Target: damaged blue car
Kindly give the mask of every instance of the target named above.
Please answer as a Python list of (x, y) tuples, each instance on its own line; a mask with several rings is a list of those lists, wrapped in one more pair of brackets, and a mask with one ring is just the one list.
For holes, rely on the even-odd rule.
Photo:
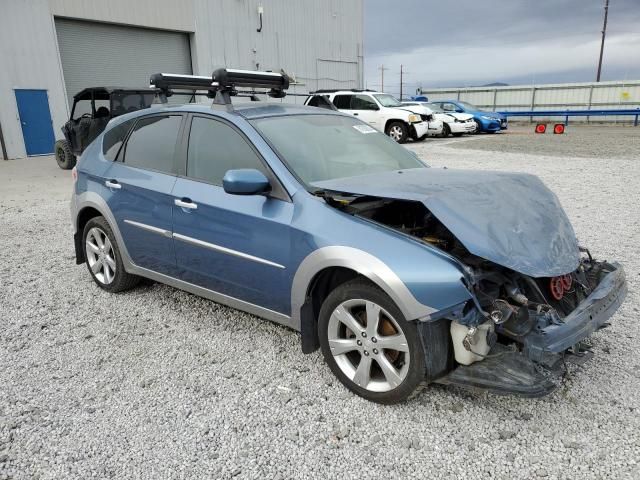
[[(360, 120), (333, 110), (272, 103), (231, 103), (232, 96), (254, 96), (257, 88), (265, 88), (272, 97), (283, 98), (289, 81), (282, 74), (224, 69), (208, 77), (156, 74), (151, 81), (160, 92), (157, 105), (115, 118), (83, 154), (75, 170), (71, 210), (77, 264), (85, 263), (96, 285), (113, 293), (133, 288), (142, 276), (282, 324), (301, 333), (301, 348), (306, 354), (320, 349), (329, 368), (348, 389), (369, 400), (386, 404), (401, 402), (432, 382), (527, 396), (544, 396), (557, 384), (540, 370), (556, 371), (566, 360), (588, 358), (583, 341), (608, 321), (624, 299), (627, 289), (622, 265), (594, 259), (578, 242), (572, 227), (556, 196), (535, 175), (431, 168), (411, 152)], [(213, 99), (213, 105), (171, 105), (163, 102), (172, 92), (204, 90)]]

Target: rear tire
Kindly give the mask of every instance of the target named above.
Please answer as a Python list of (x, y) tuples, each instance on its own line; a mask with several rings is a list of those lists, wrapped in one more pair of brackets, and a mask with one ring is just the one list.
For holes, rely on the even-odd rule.
[(85, 226), (83, 233), (83, 252), (89, 272), (95, 282), (100, 288), (113, 293), (119, 292), (133, 288), (139, 282), (140, 277), (127, 273), (124, 268), (121, 254), (112, 230), (105, 218), (100, 215), (89, 220)]
[(398, 121), (393, 121), (388, 124), (385, 130), (385, 133), (398, 143), (406, 143), (408, 136), (408, 126), (404, 122)]
[(76, 164), (76, 158), (73, 154), (66, 140), (59, 140), (55, 142), (54, 149), (55, 157), (58, 165), (61, 169), (68, 170), (73, 168)]
[(476, 128), (473, 133), (476, 134), (480, 134), (482, 131), (482, 127), (481, 123), (477, 120), (474, 119), (475, 125), (476, 123)]
[(378, 287), (363, 279), (355, 279), (339, 286), (326, 298), (319, 313), (318, 328), (321, 349), (326, 362), (336, 377), (351, 391), (368, 400), (383, 404), (393, 404), (403, 401), (419, 391), (418, 387), (427, 379), (427, 352), (423, 345), (416, 323), (407, 321), (395, 303)]

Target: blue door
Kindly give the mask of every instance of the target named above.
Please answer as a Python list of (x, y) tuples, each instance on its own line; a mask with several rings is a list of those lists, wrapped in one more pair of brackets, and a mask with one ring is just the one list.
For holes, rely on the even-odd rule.
[(15, 89), (15, 95), (22, 129), (26, 152), (28, 156), (48, 154), (53, 153), (55, 140), (48, 100), (47, 90), (19, 89)]
[[(172, 237), (172, 215), (173, 199), (171, 192), (176, 181), (174, 156), (177, 140), (183, 117), (179, 115), (154, 115), (141, 118), (135, 124), (125, 145), (120, 152), (117, 161), (113, 162), (101, 179), (102, 194), (114, 215), (128, 252), (133, 262), (138, 266), (171, 276), (175, 276), (175, 256)], [(107, 133), (126, 135), (128, 127), (120, 133), (117, 126)]]
[[(173, 231), (177, 268), (181, 279), (214, 291), (285, 314), (290, 312), (290, 279), (291, 223), (294, 212), (294, 204), (277, 196), (279, 184), (247, 139), (235, 128), (225, 122), (203, 117), (194, 117), (190, 128), (186, 170), (186, 177), (179, 177), (173, 189)], [(221, 185), (226, 170), (249, 168), (261, 170), (270, 180), (274, 189), (271, 195), (234, 195), (226, 193)]]

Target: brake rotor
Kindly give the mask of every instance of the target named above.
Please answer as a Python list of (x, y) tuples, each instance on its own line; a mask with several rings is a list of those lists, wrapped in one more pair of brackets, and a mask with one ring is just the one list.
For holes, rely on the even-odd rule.
[[(392, 322), (383, 315), (381, 315), (380, 321), (378, 327), (378, 334), (382, 336), (386, 336), (393, 335), (399, 333), (395, 327)], [(384, 353), (390, 362), (393, 363), (399, 358), (400, 352), (395, 350), (386, 350), (385, 348)], [(366, 311), (362, 310), (354, 314), (360, 323), (366, 327), (367, 321)]]
[(572, 286), (572, 277), (570, 274), (566, 274), (561, 277), (562, 286), (563, 286), (565, 292), (570, 290)]

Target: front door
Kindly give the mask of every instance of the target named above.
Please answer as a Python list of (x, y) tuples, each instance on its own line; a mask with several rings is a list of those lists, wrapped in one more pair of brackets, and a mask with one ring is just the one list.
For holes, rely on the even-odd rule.
[(53, 153), (55, 140), (48, 100), (47, 90), (17, 89), (15, 91), (16, 100), (25, 146), (27, 156), (31, 156), (49, 154)]
[[(183, 115), (154, 115), (143, 117), (136, 122), (124, 147), (120, 149), (118, 156), (104, 175), (104, 187), (105, 197), (118, 225), (128, 252), (133, 262), (138, 266), (172, 276), (176, 273), (175, 256), (172, 235), (172, 216), (173, 198), (171, 194), (176, 181), (175, 152)], [(112, 140), (107, 136), (117, 134), (118, 126), (106, 133), (103, 144), (106, 155), (110, 155)]]
[(361, 120), (368, 123), (373, 127), (378, 129), (383, 130), (384, 126), (380, 120), (379, 108), (375, 101), (370, 96), (366, 95), (358, 94), (351, 97), (350, 112)]
[(173, 236), (179, 275), (182, 280), (281, 313), (290, 314), (290, 277), (292, 273), (289, 268), (290, 236), (290, 224), (293, 213), (293, 204), (273, 192), (269, 195), (232, 195), (225, 192), (222, 186), (223, 175), (230, 169), (251, 168), (261, 170), (275, 187), (277, 180), (248, 140), (234, 127), (224, 121), (207, 117), (193, 116), (189, 136), (185, 177), (179, 177), (173, 190)]

